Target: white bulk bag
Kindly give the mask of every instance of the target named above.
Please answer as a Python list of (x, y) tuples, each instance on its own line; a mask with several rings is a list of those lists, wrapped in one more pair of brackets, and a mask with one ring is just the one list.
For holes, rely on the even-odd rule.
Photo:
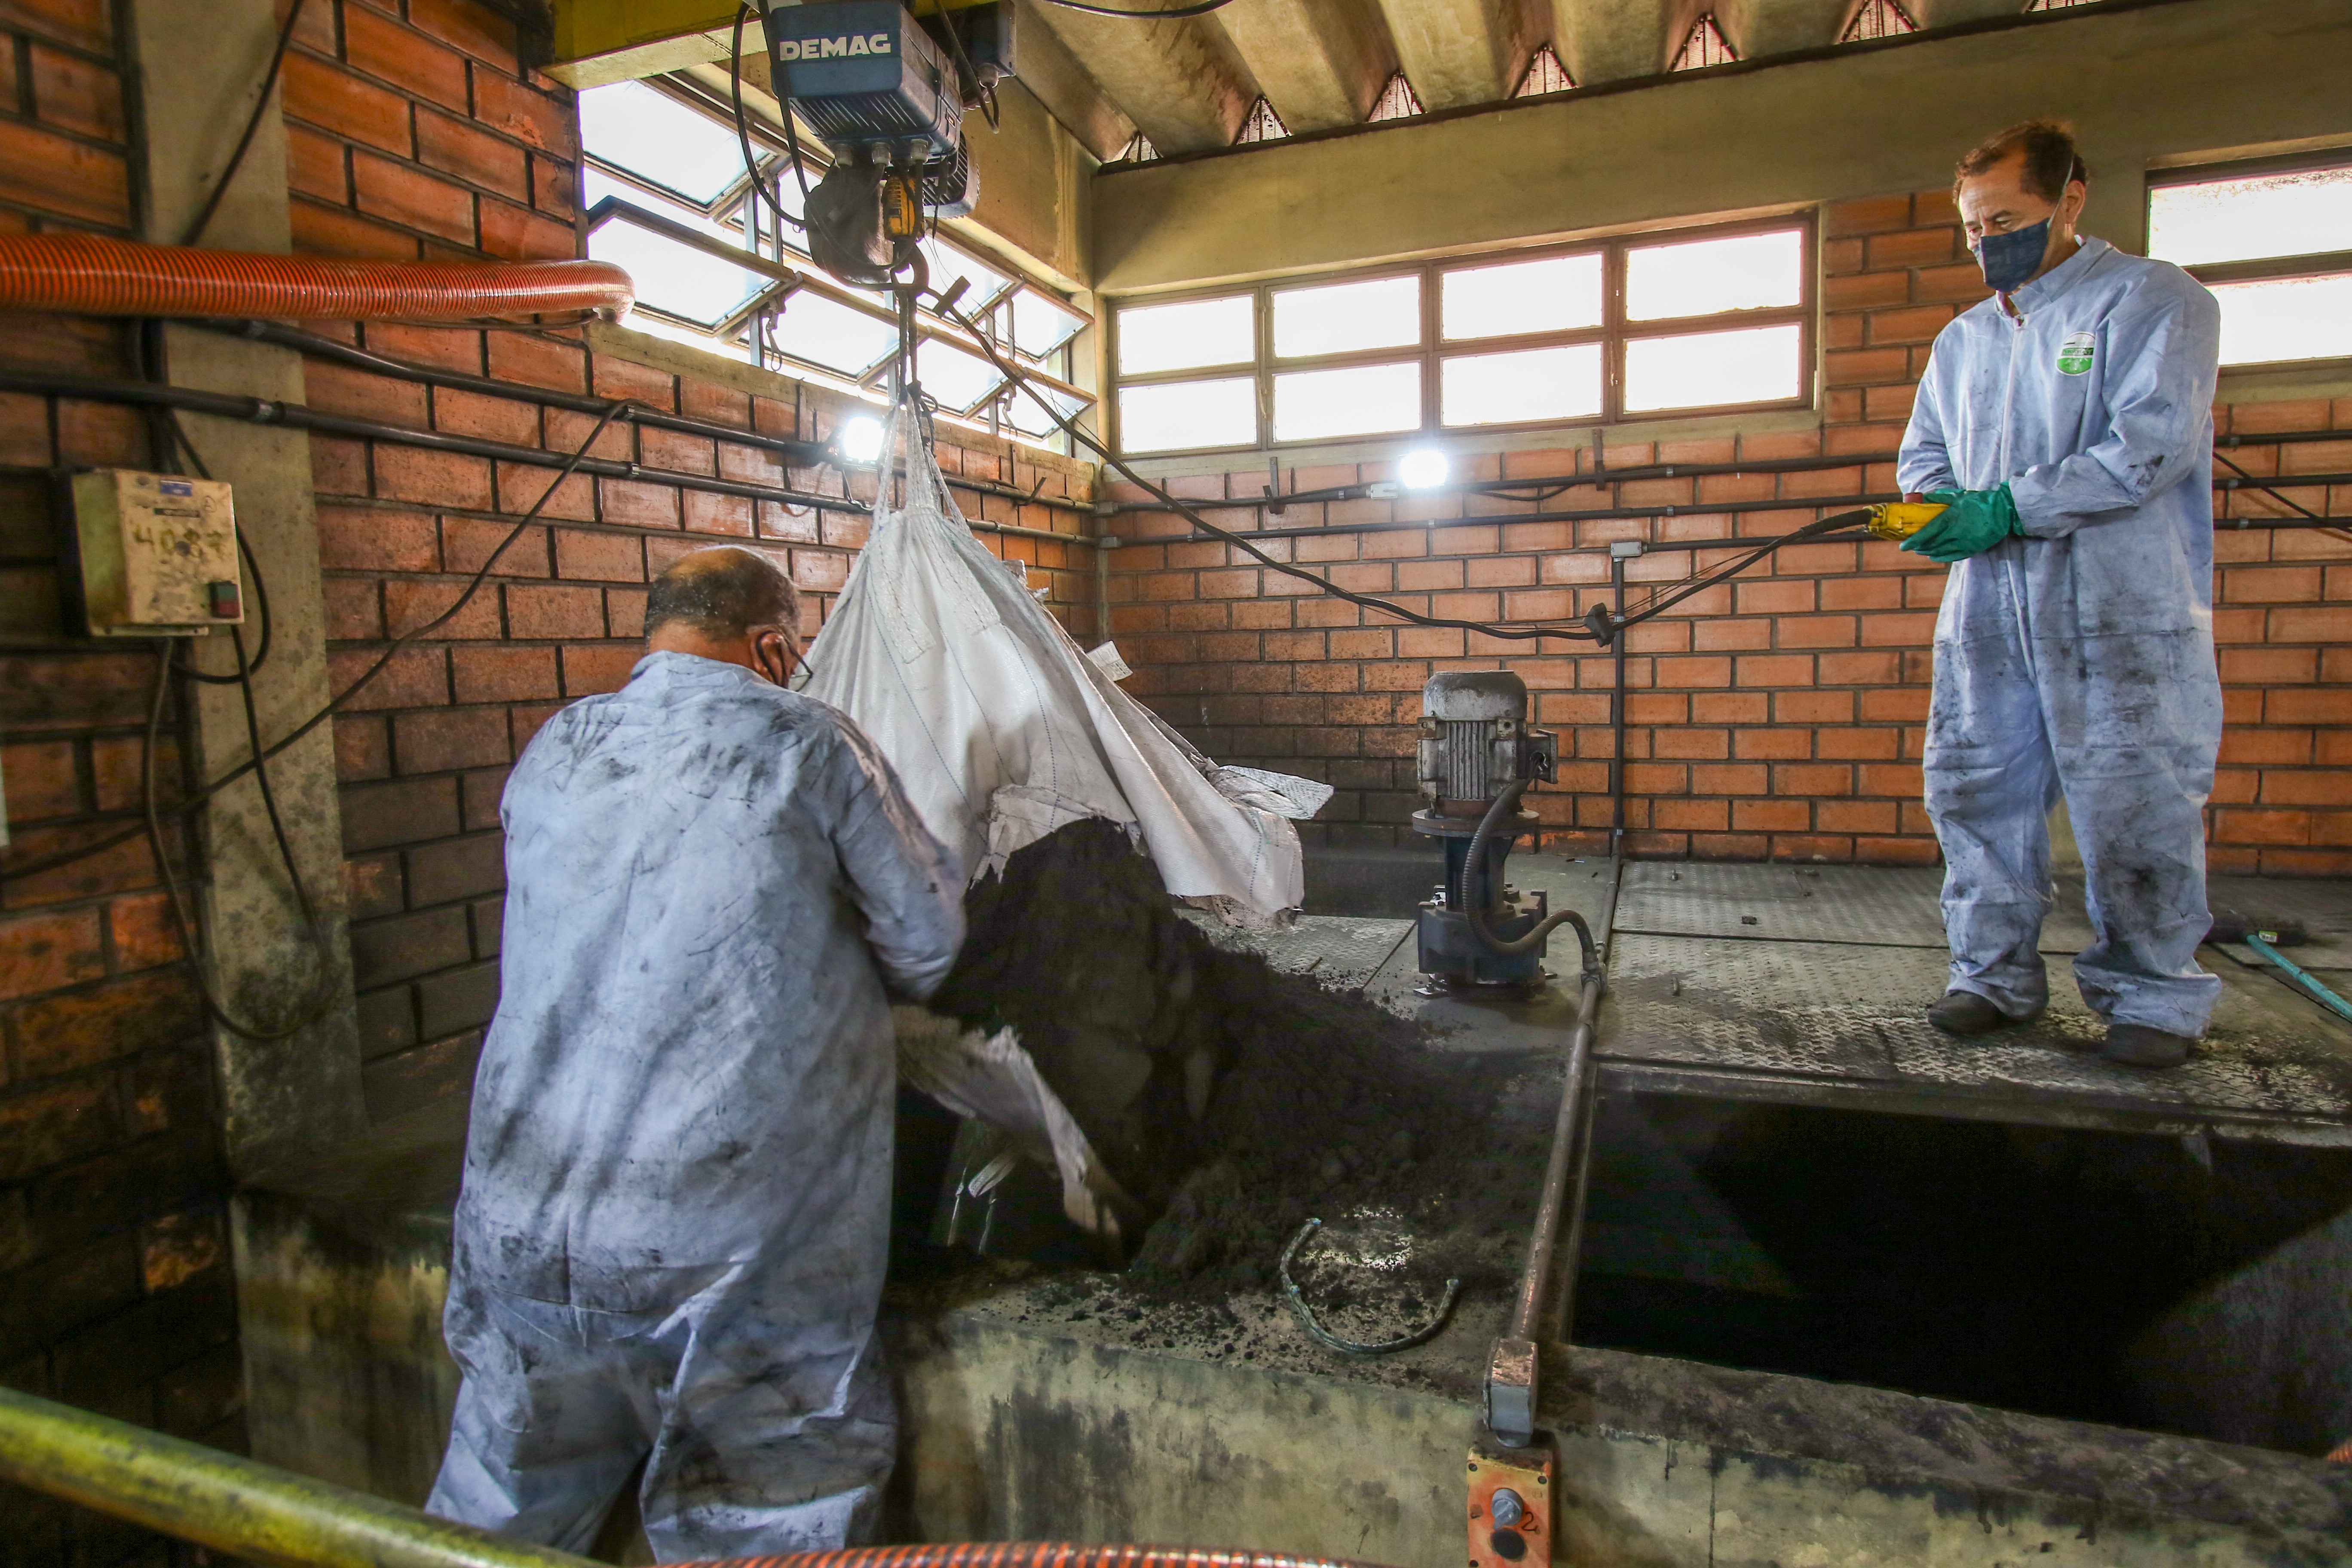
[(1315, 782), (1217, 766), (1112, 682), (1031, 595), (1024, 580), (971, 536), (913, 418), (903, 409), (894, 411), (884, 453), (906, 432), (904, 505), (889, 510), (887, 468), (867, 542), (807, 659), (812, 669), (802, 689), (849, 715), (881, 747), (929, 830), (962, 854), (972, 879), (1001, 868), (1008, 855), (1067, 823), (1095, 816), (1123, 825), (1148, 849), (1171, 895), (1210, 907), (1243, 924), (1272, 922), (1303, 900), (1302, 855), (1291, 817), (1312, 816), (1330, 792)]

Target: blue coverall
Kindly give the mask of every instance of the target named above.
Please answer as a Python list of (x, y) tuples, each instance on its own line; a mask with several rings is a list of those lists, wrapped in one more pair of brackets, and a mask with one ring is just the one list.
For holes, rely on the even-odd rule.
[(2211, 294), (2179, 268), (2085, 237), (2075, 255), (2011, 296), (2013, 315), (1997, 296), (1964, 312), (1939, 333), (1899, 453), (1898, 476), (1905, 491), (2011, 487), (2022, 532), (1952, 568), (1935, 633), (1935, 674), (1925, 753), (1927, 803), (1948, 862), (1943, 904), (1952, 958), (1948, 988), (1979, 994), (2014, 1018), (2038, 1011), (2048, 996), (2037, 938), (2053, 897), (2045, 815), (2063, 795), (2083, 854), (2095, 943), (2074, 964), (2083, 998), (2101, 1018), (2194, 1037), (2203, 1032), (2221, 986), (2194, 958), (2208, 924), (2202, 823), (2223, 721), (2211, 632), (2211, 405), (2217, 377), (2219, 309)]
[(726, 663), (664, 651), (642, 659), (625, 690), (577, 702), (551, 719), (523, 752), (502, 800), (508, 875), (500, 999), (478, 1070), (445, 1329), (464, 1378), (445, 1463), (426, 1507), (443, 1516), (581, 1552), (641, 1458), (644, 1525), (660, 1562), (837, 1548), (867, 1530), (895, 1457), (896, 1420), (874, 1328), (887, 1243), (896, 1064), (885, 989), (920, 998), (945, 978), (962, 940), (961, 866), (923, 827), (879, 753), (836, 711)]

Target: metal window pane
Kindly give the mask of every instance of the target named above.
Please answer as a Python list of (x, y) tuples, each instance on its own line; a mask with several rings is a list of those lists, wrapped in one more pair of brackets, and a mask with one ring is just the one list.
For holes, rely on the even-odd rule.
[(2182, 266), (2352, 250), (2352, 166), (2157, 186), (2149, 193), (2150, 255)]
[(1603, 320), (1604, 285), (1602, 256), (1591, 253), (1457, 269), (1444, 273), (1441, 289), (1442, 331), (1445, 340), (1454, 341), (1600, 327)]
[(1803, 231), (1790, 230), (1632, 248), (1627, 254), (1626, 310), (1629, 320), (1648, 321), (1740, 310), (1795, 306), (1802, 300)]
[(583, 90), (578, 95), (582, 143), (586, 152), (702, 204), (710, 203), (744, 172), (740, 144), (733, 131), (641, 83), (629, 81)]
[(1287, 373), (1274, 378), (1274, 435), (1277, 441), (1391, 433), (1418, 429), (1422, 424), (1422, 366), (1417, 361), (1396, 363)]
[(1011, 306), (1013, 341), (1017, 348), (1031, 358), (1041, 358), (1069, 340), (1087, 324), (1087, 319), (1033, 289), (1024, 288), (1013, 296)]
[(957, 303), (957, 308), (968, 315), (977, 311), (1008, 284), (1011, 279), (960, 250), (929, 237), (919, 243), (926, 260), (930, 286), (944, 293), (957, 279), (967, 281), (966, 294)]
[(785, 353), (855, 378), (893, 351), (897, 339), (895, 327), (805, 289), (788, 297), (772, 331), (772, 342)]
[(1123, 308), (1118, 311), (1118, 371), (1125, 375), (1251, 362), (1255, 357), (1255, 319), (1253, 297), (1246, 294), (1218, 299)]
[[(1058, 433), (1058, 428), (1030, 395), (1015, 391), (1003, 401), (1005, 421), (1018, 432), (1034, 438)], [(1064, 418), (1074, 418), (1083, 406), (1079, 401), (1044, 388), (1036, 388), (1037, 394), (1049, 401)]]
[(1408, 276), (1276, 291), (1272, 297), (1274, 353), (1278, 358), (1295, 358), (1382, 348), (1412, 346), (1421, 342), (1421, 277)]
[(921, 342), (917, 348), (917, 375), (924, 390), (943, 405), (960, 412), (968, 410), (986, 397), (1002, 379), (992, 366), (978, 355), (935, 339)]
[(1602, 409), (1602, 349), (1598, 342), (1514, 352), (1450, 357), (1443, 362), (1441, 378), (1442, 422), (1449, 427), (1592, 417)]
[(2299, 278), (2263, 279), (2211, 286), (2221, 310), (2221, 363), (2228, 365), (2352, 356), (2352, 272)]
[(637, 301), (709, 327), (731, 314), (771, 281), (761, 275), (616, 217), (599, 226), (589, 237), (588, 255), (594, 259), (612, 262), (625, 268), (635, 281)]
[(1118, 396), (1121, 449), (1135, 453), (1187, 448), (1253, 445), (1257, 439), (1255, 387), (1253, 378), (1237, 377), (1121, 388)]
[(1799, 396), (1803, 388), (1801, 328), (1793, 324), (1633, 340), (1627, 342), (1623, 403), (1628, 413), (1784, 400)]

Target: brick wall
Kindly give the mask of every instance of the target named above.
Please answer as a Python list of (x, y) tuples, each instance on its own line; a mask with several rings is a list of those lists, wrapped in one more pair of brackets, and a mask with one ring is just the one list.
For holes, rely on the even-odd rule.
[[(244, 1447), (215, 1097), (199, 1004), (142, 838), (65, 868), (0, 883), (0, 1383), (235, 1449)], [(47, 488), (49, 469), (77, 465), (152, 466), (144, 426), (123, 409), (12, 395), (0, 399), (0, 752), (12, 844), (0, 853), (0, 873), (106, 837), (139, 821), (140, 764), (155, 658), (147, 649), (62, 641)], [(0, 9), (0, 226), (16, 232), (61, 226), (128, 235), (135, 226), (116, 41), (103, 0), (49, 0)], [(0, 1559), (33, 1564), (163, 1560), (161, 1540), (29, 1494), (0, 1487)], [(130, 338), (113, 323), (0, 316), (0, 363), (80, 374), (135, 374)], [(167, 711), (159, 772), (168, 795), (178, 785), (177, 711)]]
[[(569, 479), (461, 616), (382, 675), (336, 725), (368, 1107), (379, 1119), (466, 1089), (495, 996), (503, 876), (496, 809), (507, 768), (539, 724), (564, 702), (619, 687), (640, 652), (646, 583), (684, 550), (730, 541), (772, 552), (805, 593), (813, 634), (866, 534), (862, 515), (716, 495), (660, 481), (661, 469), (814, 490), (818, 473), (787, 469), (761, 447), (615, 426), (593, 450), (644, 464), (646, 480)], [(572, 93), (520, 63), (513, 26), (469, 0), (409, 0), (404, 17), (353, 0), (313, 0), (286, 76), (297, 250), (329, 256), (572, 256), (579, 144)], [(313, 439), (333, 688), (340, 691), (379, 657), (386, 641), (440, 613), (554, 476), (552, 470), (397, 446)], [(346, 327), (334, 330), (378, 353), (536, 386), (619, 397), (752, 432), (823, 440), (843, 402), (780, 377), (682, 376), (584, 345), (580, 335)], [(307, 397), (320, 409), (569, 452), (589, 435), (589, 416), (383, 379), (311, 361)], [(965, 493), (961, 504), (987, 521), (1077, 533), (1083, 515), (1065, 499), (1086, 489), (1077, 466), (1016, 459), (1013, 447), (978, 435), (940, 452), (943, 468), (1040, 491), (1036, 503)], [(988, 534), (998, 553), (1024, 561), (1080, 633), (1092, 632), (1094, 588), (1083, 547)]]
[[(1632, 850), (1639, 855), (1929, 864), (1938, 853), (1919, 796), (1932, 632), (1945, 570), (1878, 542), (1798, 546), (1629, 634), (1626, 764)], [(1576, 616), (1609, 595), (1608, 542), (1640, 538), (1651, 550), (1628, 569), (1634, 594), (1727, 559), (1732, 551), (1675, 548), (1677, 542), (1783, 532), (1812, 515), (1803, 510), (1742, 511), (1741, 502), (1892, 491), (1894, 454), (1935, 333), (1983, 292), (1945, 194), (1838, 203), (1822, 213), (1825, 405), (1819, 431), (1736, 433), (1648, 443), (1604, 432), (1607, 465), (1845, 458), (1821, 469), (1579, 484), (1542, 502), (1542, 510), (1673, 506), (1673, 518), (1512, 522), (1536, 505), (1492, 496), (1349, 501), (1214, 515), (1224, 526), (1291, 528), (1427, 520), (1426, 528), (1265, 541), (1269, 552), (1429, 614), (1479, 620)], [(1405, 626), (1328, 597), (1216, 543), (1154, 542), (1191, 530), (1181, 518), (1144, 511), (1118, 517), (1112, 531), (1135, 542), (1110, 556), (1111, 626), (1138, 677), (1129, 686), (1213, 756), (1305, 773), (1338, 786), (1313, 833), (1338, 844), (1409, 842), (1418, 689), (1435, 669), (1506, 666), (1527, 678), (1543, 722), (1562, 731), (1562, 786), (1535, 803), (1565, 846), (1605, 847), (1612, 658)], [(2352, 873), (2352, 542), (2311, 531), (2226, 531), (2217, 540), (2216, 627), (2230, 716), (2210, 825), (2216, 869), (2308, 874)], [(2346, 431), (2346, 441), (2231, 449), (2228, 456), (2263, 476), (2352, 470), (2352, 400), (2223, 404), (2219, 432)], [(1455, 470), (1469, 479), (1571, 479), (1595, 470), (1589, 432), (1550, 449), (1459, 458)], [(1258, 496), (1266, 479), (1263, 465), (1165, 480), (1179, 496)], [(1300, 490), (1394, 477), (1391, 464), (1298, 469)], [(2221, 498), (2223, 519), (2288, 516), (2277, 499), (2242, 489)], [(2314, 511), (2352, 517), (2352, 494), (2306, 486), (2285, 492)]]

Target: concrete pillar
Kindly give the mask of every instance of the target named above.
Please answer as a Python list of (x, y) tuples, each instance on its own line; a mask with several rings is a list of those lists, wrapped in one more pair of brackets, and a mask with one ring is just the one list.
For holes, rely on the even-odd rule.
[[(199, 818), (201, 907), (212, 985), (232, 1013), (256, 1026), (279, 1026), (332, 996), (325, 1016), (286, 1041), (261, 1042), (214, 1027), (229, 1159), (240, 1176), (326, 1152), (363, 1127), (331, 728), (325, 724), (268, 764), (295, 859), (325, 929), (322, 954), (303, 923), (251, 778), (223, 790)], [(176, 0), (131, 0), (124, 12), (145, 178), (144, 233), (157, 243), (178, 244), (227, 163), (274, 47), (278, 24), (269, 0), (220, 0), (199, 7)], [(272, 742), (324, 705), (330, 695), (308, 436), (303, 433), (183, 415), (187, 432), (213, 475), (234, 485), (237, 520), (267, 586), (272, 629), (268, 659), (253, 683), (262, 735)], [(210, 247), (283, 253), (290, 249), (285, 133), (277, 108), (270, 107), (204, 240)], [(163, 373), (172, 384), (296, 402), (305, 395), (299, 354), (175, 325), (164, 329)], [(215, 778), (249, 755), (241, 695), (234, 685), (196, 688), (187, 740), (197, 777)], [(226, 635), (195, 639), (194, 663), (208, 673), (232, 673), (236, 659)], [(258, 636), (257, 596), (247, 583), (249, 652)]]

